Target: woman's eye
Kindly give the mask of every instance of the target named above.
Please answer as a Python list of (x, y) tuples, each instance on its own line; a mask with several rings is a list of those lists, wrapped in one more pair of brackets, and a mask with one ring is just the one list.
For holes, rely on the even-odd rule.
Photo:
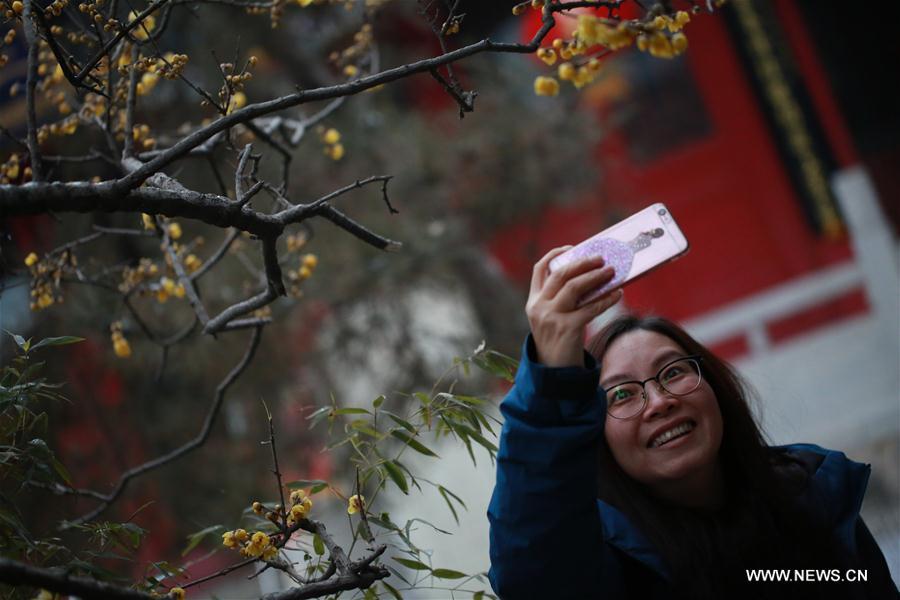
[(669, 380), (684, 374), (685, 370), (682, 366), (678, 365), (674, 365), (668, 368), (667, 368), (663, 375), (662, 380)]
[(632, 395), (629, 389), (623, 388), (617, 388), (612, 392), (611, 397), (611, 401), (619, 401), (626, 400)]

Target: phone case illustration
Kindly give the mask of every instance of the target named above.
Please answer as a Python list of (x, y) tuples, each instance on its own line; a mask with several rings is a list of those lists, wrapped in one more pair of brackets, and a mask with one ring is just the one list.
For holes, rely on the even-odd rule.
[(591, 291), (579, 300), (580, 305), (629, 282), (639, 278), (656, 268), (684, 254), (689, 248), (688, 242), (671, 213), (663, 203), (655, 203), (589, 238), (551, 260), (549, 267), (551, 272), (572, 262), (599, 255), (604, 257), (606, 264), (614, 268), (614, 278), (601, 288)]
[(592, 238), (574, 248), (559, 258), (566, 258), (558, 263), (555, 258), (551, 263), (551, 269), (559, 268), (567, 264), (585, 258), (598, 255), (603, 255), (606, 263), (614, 268), (615, 274), (612, 280), (604, 286), (582, 298), (579, 303), (588, 301), (620, 285), (627, 280), (631, 272), (636, 253), (650, 247), (654, 239), (662, 238), (664, 231), (661, 227), (650, 230), (641, 232), (629, 241), (625, 242), (613, 238), (605, 237)]

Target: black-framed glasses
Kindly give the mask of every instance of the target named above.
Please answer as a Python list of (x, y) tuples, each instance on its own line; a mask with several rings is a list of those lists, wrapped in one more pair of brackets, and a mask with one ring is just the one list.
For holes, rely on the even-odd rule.
[(610, 386), (606, 389), (607, 407), (607, 413), (612, 417), (618, 419), (627, 419), (635, 416), (642, 412), (647, 403), (647, 398), (645, 385), (651, 381), (655, 381), (661, 390), (673, 396), (681, 396), (691, 393), (699, 387), (702, 377), (699, 363), (701, 358), (698, 354), (678, 358), (664, 365), (655, 376), (641, 381), (626, 381)]

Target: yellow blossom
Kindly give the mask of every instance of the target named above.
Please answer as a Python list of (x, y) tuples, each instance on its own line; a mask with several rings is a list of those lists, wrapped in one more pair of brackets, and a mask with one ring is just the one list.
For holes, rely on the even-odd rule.
[(252, 507), (253, 512), (258, 515), (262, 515), (264, 511), (264, 507), (260, 502), (256, 501), (257, 502), (253, 502)]
[(314, 254), (306, 254), (303, 258), (302, 265), (313, 269), (317, 266), (318, 262), (318, 257)]
[(265, 532), (257, 531), (252, 535), (251, 540), (251, 544), (263, 547), (264, 548), (269, 545), (269, 537)]
[(687, 49), (688, 45), (688, 40), (686, 36), (682, 33), (677, 33), (672, 36), (671, 43), (673, 49), (676, 54), (681, 54)]
[(365, 504), (365, 500), (364, 496), (354, 495), (349, 498), (347, 512), (351, 515), (364, 510)]
[(174, 222), (169, 224), (167, 228), (169, 236), (174, 240), (179, 239), (182, 235), (182, 230), (180, 224)]
[(113, 341), (114, 353), (120, 358), (127, 358), (131, 356), (131, 350), (130, 346), (128, 342), (125, 338), (120, 336), (118, 337), (114, 336)]
[(550, 48), (542, 48), (537, 51), (537, 55), (542, 61), (551, 66), (556, 63), (557, 59), (557, 55), (554, 49)]
[[(155, 27), (155, 17), (149, 15), (144, 17), (140, 25), (135, 26), (131, 31), (132, 35), (139, 40), (144, 40), (148, 39), (148, 32), (152, 32)], [(132, 11), (129, 14), (129, 23), (135, 22), (139, 14)]]
[(300, 504), (296, 504), (291, 508), (290, 515), (293, 520), (296, 521), (306, 518), (308, 511), (307, 507), (301, 503)]
[(174, 281), (170, 278), (166, 277), (162, 277), (159, 282), (162, 289), (166, 291), (168, 295), (174, 294), (176, 285)]
[(24, 262), (26, 266), (30, 267), (38, 262), (38, 257), (35, 252), (31, 252), (26, 257)]
[(57, 597), (57, 595), (45, 589), (41, 589), (37, 596), (34, 597), (33, 600), (55, 600)]
[(329, 128), (323, 135), (323, 141), (327, 144), (335, 144), (339, 142), (341, 138), (340, 134), (337, 130), (333, 128)]
[(141, 214), (144, 229), (150, 230), (154, 230), (156, 228), (155, 221), (154, 217), (146, 213)]
[(174, 587), (169, 590), (169, 595), (175, 600), (184, 600), (186, 594), (184, 589), (180, 587)]
[(227, 531), (222, 534), (222, 542), (224, 547), (230, 548), (234, 548), (238, 546), (238, 542), (235, 538), (235, 532), (231, 531)]
[(188, 272), (193, 272), (200, 268), (202, 262), (197, 256), (193, 254), (189, 254), (184, 261), (184, 265)]
[(559, 84), (557, 80), (551, 77), (539, 76), (534, 80), (534, 90), (536, 95), (543, 96), (556, 96), (559, 92)]
[(313, 4), (315, 0), (297, 0), (297, 4), (302, 7), (307, 7)]
[(565, 62), (560, 64), (558, 68), (558, 75), (560, 79), (565, 80), (569, 80), (573, 79), (576, 73), (575, 68), (572, 64), (573, 63)]
[(183, 283), (178, 283), (174, 288), (172, 292), (173, 295), (178, 298), (183, 298), (186, 292)]
[(243, 529), (238, 529), (234, 531), (234, 537), (240, 542), (244, 542), (249, 539), (249, 535), (247, 531)]
[(267, 561), (275, 558), (278, 552), (278, 548), (275, 546), (269, 546), (263, 551), (262, 558)]
[(353, 65), (346, 65), (343, 70), (344, 75), (348, 77), (355, 77), (358, 73), (358, 68)]
[(333, 145), (326, 148), (325, 153), (332, 159), (336, 161), (340, 160), (344, 155), (345, 151), (343, 145), (339, 143)]
[(297, 271), (297, 276), (301, 279), (305, 279), (309, 278), (312, 274), (312, 270), (304, 265)]
[(247, 103), (247, 99), (246, 95), (242, 92), (238, 91), (231, 96), (228, 106), (226, 110), (226, 114), (230, 114), (234, 111), (244, 107)]

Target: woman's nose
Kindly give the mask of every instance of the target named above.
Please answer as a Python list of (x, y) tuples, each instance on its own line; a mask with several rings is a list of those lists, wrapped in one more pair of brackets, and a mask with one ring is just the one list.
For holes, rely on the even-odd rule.
[(651, 380), (645, 384), (644, 389), (647, 405), (644, 412), (645, 417), (649, 418), (659, 414), (667, 412), (677, 406), (680, 401), (678, 397), (672, 395), (665, 391), (659, 383)]

